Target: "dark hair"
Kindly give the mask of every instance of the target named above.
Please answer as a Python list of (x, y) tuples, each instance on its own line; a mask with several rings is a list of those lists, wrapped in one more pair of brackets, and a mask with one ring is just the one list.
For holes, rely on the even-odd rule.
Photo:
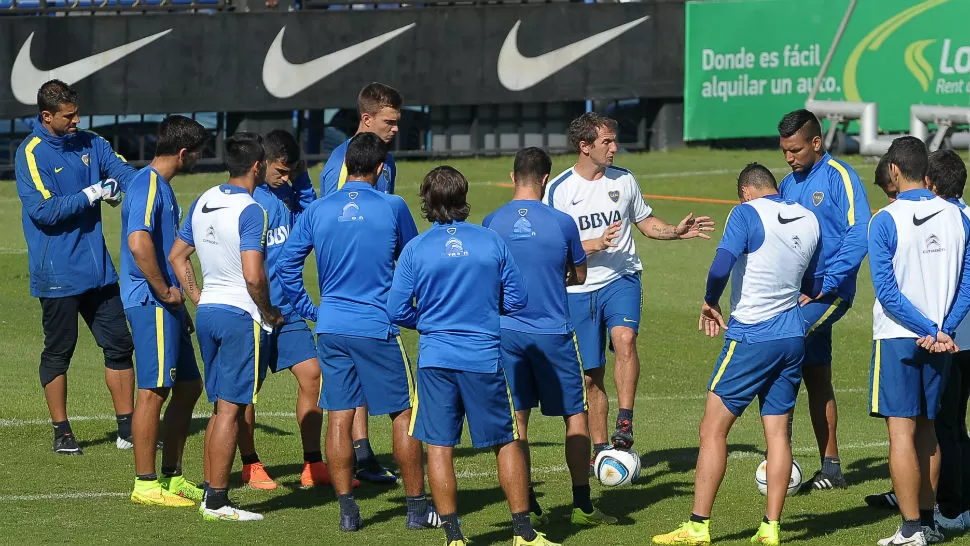
[(879, 187), (884, 191), (888, 193), (888, 187), (892, 183), (891, 179), (890, 164), (888, 155), (883, 155), (880, 159), (874, 171), (874, 184)]
[(160, 123), (157, 134), (157, 141), (155, 155), (160, 156), (176, 155), (183, 149), (190, 151), (195, 151), (203, 146), (209, 138), (209, 133), (200, 123), (187, 117), (179, 115), (172, 115), (167, 117)]
[(905, 136), (894, 139), (887, 153), (888, 161), (899, 169), (903, 177), (912, 182), (922, 182), (926, 176), (928, 165), (928, 158), (925, 144), (921, 139), (910, 136)]
[(737, 188), (740, 199), (742, 187), (748, 187), (760, 189), (770, 189), (777, 190), (777, 183), (775, 178), (769, 169), (763, 165), (755, 162), (748, 164), (739, 174), (737, 182)]
[(800, 109), (787, 113), (778, 124), (778, 131), (780, 136), (784, 138), (790, 137), (803, 128), (807, 129), (806, 140), (810, 140), (817, 136), (821, 137), (821, 126), (816, 116), (810, 111), (806, 109)]
[(550, 156), (543, 150), (537, 147), (529, 147), (519, 151), (515, 156), (513, 170), (513, 177), (516, 184), (540, 184), (545, 176), (549, 175), (551, 171), (552, 163)]
[(344, 163), (346, 167), (348, 176), (366, 176), (375, 173), (378, 167), (386, 160), (387, 152), (387, 146), (382, 139), (373, 133), (366, 132), (358, 134), (351, 139), (346, 150)]
[(578, 151), (581, 141), (591, 145), (595, 143), (597, 137), (597, 133), (600, 128), (605, 128), (615, 133), (617, 131), (618, 125), (615, 120), (606, 116), (592, 112), (587, 112), (576, 118), (570, 122), (567, 132), (567, 137), (571, 148)]
[(76, 105), (78, 102), (78, 94), (74, 88), (62, 81), (54, 79), (44, 83), (39, 89), (37, 93), (37, 104), (40, 112), (48, 112), (55, 113), (59, 110), (61, 105), (68, 104)]
[(366, 113), (372, 116), (377, 114), (382, 108), (387, 107), (397, 110), (401, 109), (403, 102), (401, 95), (397, 90), (387, 85), (378, 82), (374, 82), (365, 86), (360, 92), (358, 96), (358, 112), (361, 116)]
[(278, 129), (269, 132), (263, 139), (263, 147), (265, 151), (265, 158), (267, 162), (279, 160), (288, 165), (300, 160), (301, 156), (301, 149), (295, 137), (288, 131)]
[(237, 132), (225, 140), (225, 162), (229, 172), (229, 176), (233, 178), (246, 175), (254, 163), (265, 160), (265, 152), (262, 146), (262, 137), (256, 133), (248, 132)]
[(469, 187), (467, 179), (455, 168), (446, 165), (437, 167), (429, 172), (424, 178), (419, 190), (419, 194), (422, 200), (422, 214), (429, 222), (448, 223), (455, 221), (464, 221), (470, 213), (470, 207), (466, 199)]
[(936, 190), (936, 194), (942, 198), (953, 199), (962, 197), (967, 179), (967, 171), (965, 163), (959, 155), (952, 150), (938, 150), (929, 154), (928, 159), (927, 177)]

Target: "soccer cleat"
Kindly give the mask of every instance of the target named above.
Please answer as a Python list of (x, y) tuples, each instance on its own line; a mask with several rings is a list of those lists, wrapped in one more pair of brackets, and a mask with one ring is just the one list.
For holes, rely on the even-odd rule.
[(450, 541), (450, 542), (446, 540), (445, 546), (466, 546), (471, 543), (471, 541), (467, 539), (463, 538), (464, 539), (454, 541)]
[[(120, 436), (116, 436), (116, 448), (120, 450), (129, 450), (133, 448), (133, 439), (131, 436), (124, 438)], [(162, 450), (164, 446), (163, 440), (157, 440), (156, 445), (156, 450)]]
[(377, 484), (396, 484), (398, 478), (393, 472), (388, 469), (383, 467), (378, 463), (374, 463), (358, 470), (355, 475), (359, 480)]
[(543, 533), (537, 532), (536, 531), (537, 537), (531, 541), (526, 541), (523, 537), (515, 536), (513, 542), (513, 546), (561, 546), (561, 544), (553, 542), (547, 539)]
[(815, 490), (838, 489), (843, 489), (847, 488), (847, 483), (842, 475), (834, 476), (820, 470), (815, 473), (810, 481), (810, 488)]
[(934, 525), (932, 527), (928, 526), (922, 526), (922, 533), (927, 544), (937, 544), (943, 542), (945, 538), (943, 530), (939, 523), (934, 521)]
[(894, 535), (885, 539), (880, 540), (877, 542), (878, 546), (925, 546), (928, 544), (922, 531), (914, 533), (912, 536), (907, 538), (902, 536), (901, 531), (901, 527), (899, 527)]
[[(327, 486), (332, 486), (332, 480), (326, 463), (322, 462), (310, 463), (305, 462), (301, 476), (301, 487), (305, 489), (314, 487)], [(352, 487), (359, 487), (360, 481), (356, 479), (352, 479)]]
[(778, 521), (772, 521), (767, 523), (762, 522), (757, 532), (750, 540), (751, 543), (758, 544), (762, 544), (772, 546), (778, 546), (780, 543), (779, 535), (780, 527)]
[(548, 524), (549, 520), (548, 513), (544, 511), (541, 515), (530, 511), (529, 515), (531, 524), (534, 528)]
[(83, 455), (83, 451), (78, 444), (73, 434), (66, 434), (55, 437), (53, 444), (52, 451), (57, 454), (64, 455)]
[(345, 532), (355, 532), (360, 530), (362, 526), (361, 518), (359, 512), (348, 514), (341, 513), (339, 527), (340, 531)]
[(230, 503), (218, 509), (214, 509), (206, 508), (203, 512), (203, 519), (210, 521), (260, 521), (264, 519), (263, 515), (256, 513), (243, 510)]
[(406, 526), (408, 530), (419, 530), (443, 527), (443, 523), (433, 504), (429, 502), (427, 505), (427, 511), (423, 514), (414, 514), (408, 511), (406, 519)]
[(653, 537), (653, 544), (670, 545), (710, 545), (711, 541), (709, 530), (709, 522), (701, 523), (689, 521), (683, 523), (680, 527), (669, 533), (661, 535), (657, 535)]
[(864, 502), (871, 507), (877, 508), (894, 509), (898, 508), (898, 500), (893, 490), (885, 493), (868, 495), (864, 498)]
[(966, 525), (966, 519), (970, 512), (965, 512), (954, 518), (947, 518), (941, 513), (938, 506), (934, 510), (934, 519), (938, 527), (942, 529), (943, 532), (960, 533), (969, 530)]
[(615, 432), (611, 438), (611, 442), (614, 448), (623, 449), (631, 449), (634, 442), (632, 424), (631, 420), (626, 419), (616, 421)]
[(195, 501), (202, 501), (204, 496), (204, 491), (196, 484), (185, 478), (181, 475), (170, 477), (163, 477), (158, 480), (162, 488), (172, 494)]
[(242, 474), (242, 481), (244, 485), (248, 484), (251, 488), (262, 490), (274, 490), (278, 487), (275, 481), (268, 475), (261, 461), (251, 464), (243, 465)]
[(153, 506), (172, 507), (185, 507), (194, 506), (194, 502), (190, 500), (171, 493), (163, 489), (158, 480), (149, 481), (145, 480), (140, 480), (136, 478), (132, 493), (130, 497), (131, 501), (135, 503)]
[(585, 513), (581, 508), (574, 508), (571, 515), (571, 523), (582, 526), (589, 527), (604, 525), (609, 525), (617, 523), (617, 518), (610, 516), (595, 508), (592, 513)]

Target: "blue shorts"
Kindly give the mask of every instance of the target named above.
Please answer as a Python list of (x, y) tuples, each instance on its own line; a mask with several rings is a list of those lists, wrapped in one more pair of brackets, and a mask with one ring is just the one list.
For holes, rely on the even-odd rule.
[(638, 332), (642, 306), (642, 293), (639, 273), (620, 277), (604, 287), (594, 291), (585, 293), (568, 293), (569, 311), (578, 341), (579, 350), (584, 367), (587, 370), (604, 366), (606, 362), (606, 344), (612, 328), (618, 326), (628, 327)]
[(343, 411), (366, 405), (370, 415), (392, 414), (410, 408), (414, 386), (411, 365), (399, 336), (393, 336), (386, 339), (379, 339), (333, 334), (317, 334), (317, 348), (322, 374), (322, 384), (320, 406), (329, 411)]
[(205, 384), (208, 401), (214, 403), (219, 400), (240, 404), (256, 403), (257, 387), (266, 373), (266, 350), (269, 335), (246, 311), (203, 305), (198, 308), (196, 316), (196, 331), (204, 364)]
[(727, 409), (736, 416), (740, 416), (749, 404), (758, 396), (762, 416), (787, 414), (794, 408), (802, 377), (801, 369), (805, 352), (804, 338), (795, 337), (755, 343), (749, 343), (727, 339), (709, 383), (708, 390), (719, 396)]
[(806, 328), (806, 350), (804, 366), (832, 366), (832, 326), (843, 317), (851, 307), (851, 303), (836, 296), (826, 296), (820, 300), (812, 302), (800, 308)]
[(301, 317), (285, 323), (280, 329), (276, 330), (269, 336), (268, 351), (268, 367), (274, 373), (285, 370), (305, 361), (317, 358), (317, 354), (313, 336), (306, 322)]
[(934, 420), (938, 414), (952, 358), (948, 353), (932, 354), (916, 345), (916, 338), (894, 338), (874, 341), (870, 375), (870, 415), (877, 417), (911, 417), (922, 416)]
[(505, 329), (501, 329), (502, 362), (506, 371), (515, 410), (525, 410), (541, 406), (541, 413), (548, 416), (569, 416), (587, 411), (585, 379), (575, 334), (534, 334)]
[(460, 444), (463, 422), (467, 415), (469, 433), (474, 447), (482, 448), (509, 443), (519, 438), (511, 396), (505, 374), (501, 367), (494, 373), (480, 373), (441, 368), (418, 367), (417, 376), (417, 391), (410, 424), (409, 434), (416, 439), (435, 446), (456, 446)]
[(138, 389), (170, 388), (175, 381), (189, 381), (201, 379), (185, 317), (185, 309), (180, 307), (175, 313), (166, 307), (151, 303), (145, 305), (124, 309), (131, 327), (135, 353), (135, 367)]

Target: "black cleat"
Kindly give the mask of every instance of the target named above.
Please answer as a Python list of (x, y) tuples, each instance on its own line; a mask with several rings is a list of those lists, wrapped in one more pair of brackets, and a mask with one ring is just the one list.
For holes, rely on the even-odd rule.
[(611, 440), (613, 447), (619, 449), (631, 449), (634, 442), (632, 424), (630, 420), (625, 419), (616, 421), (616, 428)]
[(838, 489), (843, 489), (847, 488), (847, 483), (842, 475), (834, 476), (819, 470), (813, 476), (809, 483), (810, 488), (813, 490)]
[(898, 501), (894, 491), (889, 491), (885, 493), (868, 495), (864, 498), (865, 503), (871, 507), (876, 508), (890, 509), (894, 510), (898, 508)]
[(78, 444), (73, 434), (65, 434), (54, 438), (53, 447), (52, 449), (54, 453), (62, 455), (82, 455), (83, 451)]

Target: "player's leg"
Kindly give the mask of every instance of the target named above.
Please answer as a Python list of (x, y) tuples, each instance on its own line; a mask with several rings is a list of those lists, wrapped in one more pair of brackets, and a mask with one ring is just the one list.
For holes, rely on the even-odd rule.
[(298, 383), (296, 414), (301, 437), (304, 465), (301, 475), (301, 486), (305, 488), (309, 487), (331, 485), (331, 479), (327, 465), (323, 460), (321, 445), (321, 436), (323, 420), (323, 413), (318, 403), (320, 398), (321, 374), (319, 361), (315, 355), (311, 359), (304, 360), (290, 368)]
[(967, 413), (961, 413), (962, 369), (954, 358), (945, 385), (939, 412), (934, 422), (940, 455), (939, 478), (936, 499), (939, 511), (938, 519), (945, 528), (962, 530), (963, 523), (960, 517), (962, 512), (963, 466), (963, 441), (961, 437), (964, 432)]
[[(585, 382), (587, 392), (589, 433), (593, 446), (593, 458), (600, 451), (609, 446), (607, 423), (609, 408), (609, 400), (605, 389), (606, 339), (607, 334), (603, 323), (602, 310), (598, 303), (601, 290), (584, 293), (567, 293), (567, 299), (569, 310), (584, 368)], [(589, 472), (592, 476), (592, 457), (589, 462)]]
[(204, 494), (203, 489), (185, 477), (182, 470), (182, 463), (185, 444), (191, 427), (192, 412), (202, 392), (202, 382), (184, 315), (179, 314), (177, 323), (179, 330), (172, 347), (178, 354), (173, 376), (172, 397), (165, 411), (163, 428), (164, 440), (161, 468), (162, 477), (160, 481), (162, 487), (171, 493), (196, 501), (201, 501)]
[(62, 298), (40, 298), (42, 313), (42, 323), (45, 337), (44, 346), (40, 359), (39, 374), (54, 429), (53, 451), (58, 454), (79, 455), (83, 453), (72, 432), (67, 414), (67, 379), (66, 375), (78, 338), (77, 316), (79, 296), (71, 296)]
[(935, 521), (934, 508), (937, 504), (937, 492), (939, 488), (941, 468), (941, 451), (937, 437), (934, 420), (938, 418), (942, 406), (942, 402), (952, 366), (952, 356), (948, 354), (932, 354), (922, 350), (916, 352), (921, 361), (922, 392), (925, 399), (925, 413), (915, 418), (916, 430), (915, 437), (917, 456), (920, 463), (921, 484), (919, 497), (920, 507), (920, 522), (925, 537), (928, 543), (935, 543), (944, 541), (944, 531), (940, 524)]
[[(523, 453), (528, 471), (530, 517), (534, 526), (548, 524), (548, 515), (544, 514), (536, 496), (531, 475), (531, 452), (528, 439), (528, 424), (532, 408), (538, 407), (538, 395), (537, 376), (541, 376), (541, 380), (550, 381), (552, 377), (542, 375), (542, 371), (533, 366), (537, 359), (543, 356), (536, 340), (545, 336), (503, 329), (501, 333), (502, 366), (505, 371), (515, 411), (515, 419), (519, 434), (518, 444)], [(589, 463), (587, 458), (584, 465)], [(543, 370), (549, 369), (547, 365)]]
[(366, 406), (360, 406), (357, 410), (355, 417), (353, 429), (353, 443), (354, 447), (356, 475), (359, 480), (379, 484), (396, 484), (397, 476), (389, 469), (380, 464), (369, 441), (369, 427), (368, 420), (371, 413)]
[[(255, 489), (264, 490), (275, 490), (279, 485), (270, 477), (257, 452), (255, 444), (255, 426), (256, 416), (255, 405), (251, 404), (244, 409), (243, 421), (241, 421), (237, 443), (242, 464), (241, 479), (243, 484)], [(268, 340), (265, 351), (268, 368), (275, 374), (278, 370), (278, 362), (280, 346), (279, 339), (281, 333), (275, 330), (267, 336)], [(263, 380), (257, 384), (257, 393), (262, 389)]]
[(919, 500), (921, 485), (920, 464), (915, 444), (916, 428), (916, 422), (913, 418), (889, 417), (886, 419), (889, 432), (890, 442), (889, 466), (893, 487), (897, 497), (904, 527), (901, 532), (905, 538), (913, 535), (909, 532), (921, 532), (919, 508)]
[(614, 371), (614, 377), (618, 398), (618, 413), (611, 442), (615, 447), (629, 449), (634, 444), (633, 411), (640, 372), (640, 362), (637, 349), (638, 330), (642, 307), (642, 293), (639, 275), (629, 275), (616, 280), (602, 289), (599, 298), (605, 323), (609, 331), (616, 359)]

